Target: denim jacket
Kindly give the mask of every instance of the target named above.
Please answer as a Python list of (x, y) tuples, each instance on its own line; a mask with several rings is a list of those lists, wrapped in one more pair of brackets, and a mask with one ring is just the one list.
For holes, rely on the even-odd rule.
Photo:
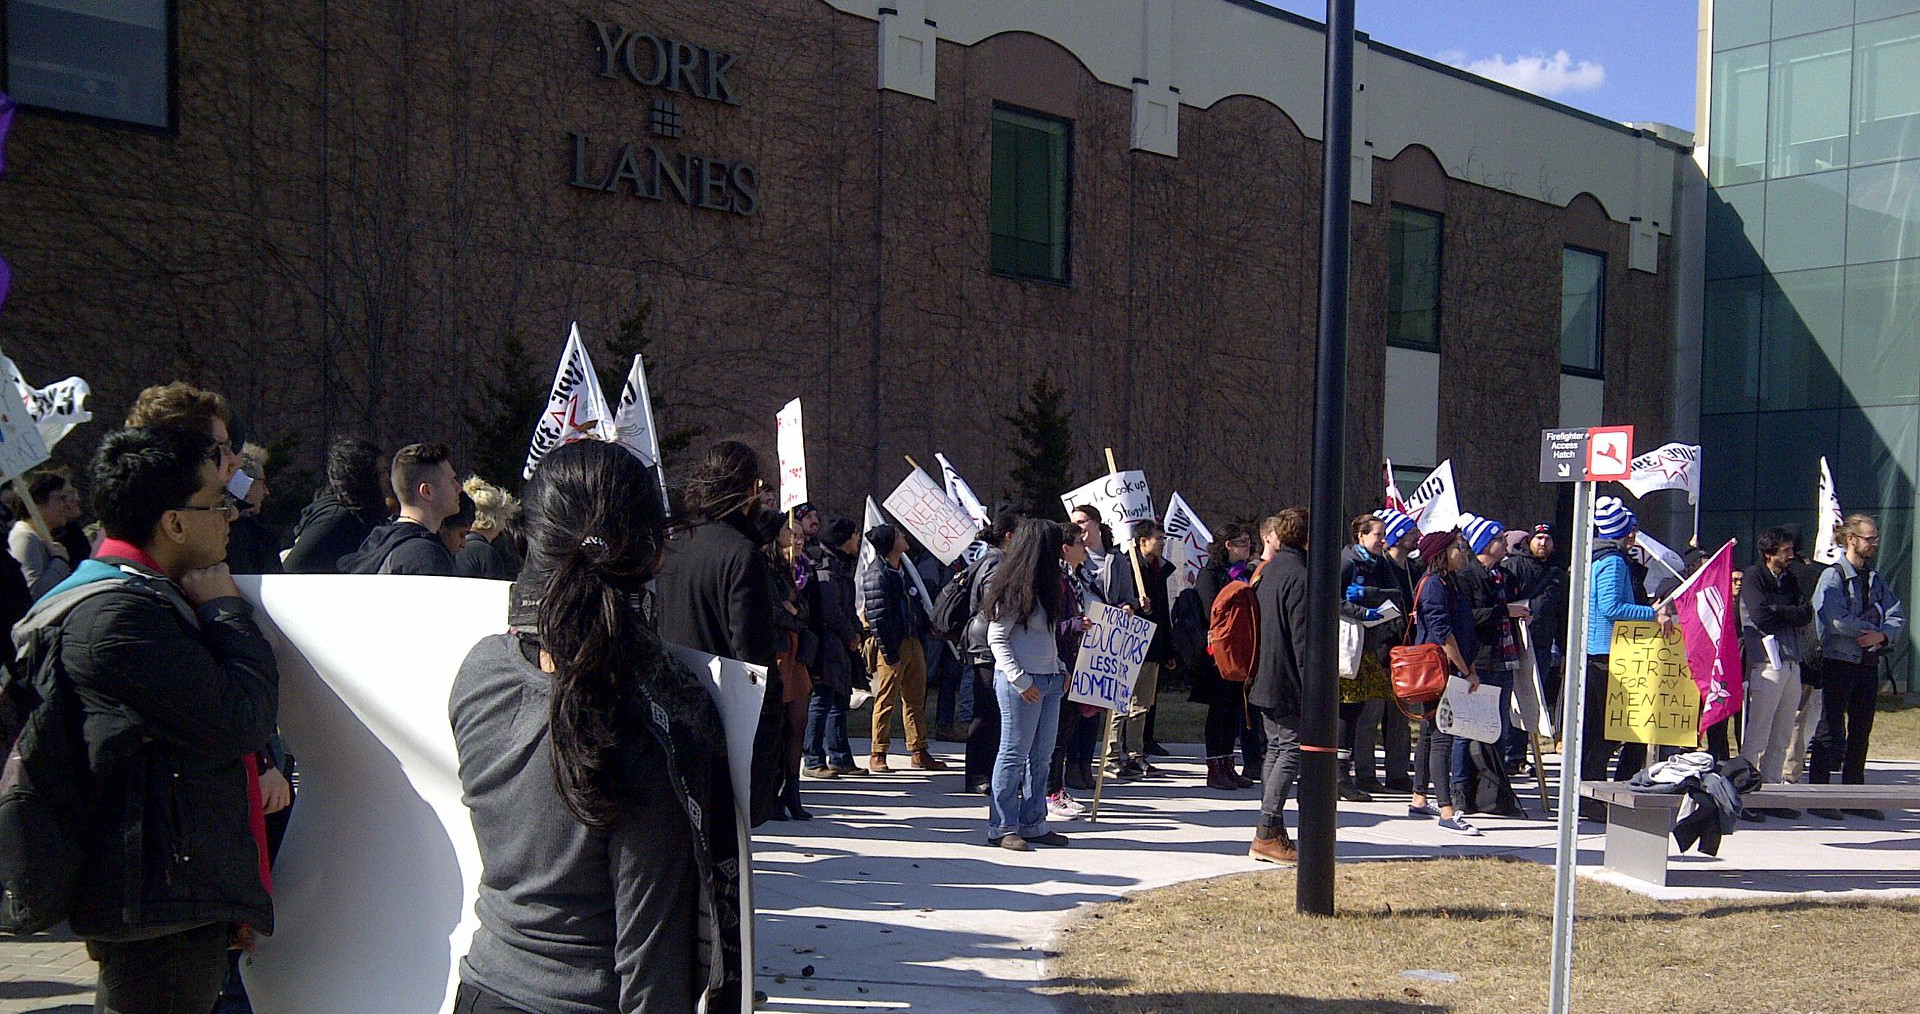
[[(1899, 638), (1906, 624), (1904, 608), (1882, 576), (1876, 571), (1869, 571), (1867, 602), (1856, 603), (1854, 579), (1859, 572), (1843, 557), (1821, 574), (1812, 600), (1820, 632), (1822, 653), (1825, 658), (1854, 663), (1863, 662), (1863, 650), (1854, 640), (1858, 635), (1872, 631), (1884, 633), (1890, 642)], [(1877, 624), (1867, 618), (1869, 602), (1880, 618)]]

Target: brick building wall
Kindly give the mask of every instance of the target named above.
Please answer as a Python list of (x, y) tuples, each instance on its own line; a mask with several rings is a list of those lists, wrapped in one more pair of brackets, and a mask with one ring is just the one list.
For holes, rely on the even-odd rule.
[[(1042, 371), (1068, 390), (1080, 474), (1100, 471), (1103, 446), (1149, 474), (1159, 499), (1179, 488), (1206, 517), (1252, 517), (1308, 496), (1321, 147), (1274, 104), (1245, 95), (1181, 113), (1178, 159), (1129, 150), (1130, 93), (1097, 81), (1069, 52), (1038, 36), (1004, 33), (971, 46), (938, 44), (938, 101), (876, 90), (875, 25), (814, 0), (452, 4), (296, 2), (276, 9), (220, 0), (180, 5), (178, 133), (162, 134), (22, 112), (0, 186), (0, 248), (15, 267), (15, 292), (0, 316), (0, 342), (30, 377), (87, 376), (100, 418), (117, 419), (140, 387), (180, 376), (224, 391), (260, 435), (298, 434), (309, 458), (331, 432), (364, 432), (387, 444), (443, 437), (465, 452), (489, 384), (509, 371), (545, 379), (572, 319), (593, 348), (644, 306), (656, 409), (664, 426), (746, 438), (771, 454), (773, 412), (791, 396), (805, 398), (814, 496), (839, 513), (891, 488), (905, 464), (943, 450), (986, 498), (1001, 492), (1012, 464), (1002, 415)], [(1446, 212), (1440, 450), (1454, 458), (1465, 504), (1516, 521), (1551, 514), (1554, 492), (1530, 480), (1537, 430), (1558, 421), (1559, 247), (1571, 241), (1608, 251), (1606, 416), (1659, 432), (1669, 379), (1668, 277), (1626, 270), (1627, 231), (1583, 196), (1564, 208), (1438, 174)], [(988, 225), (991, 112), (996, 100), (1072, 119), (1071, 284), (1050, 286), (991, 274)], [(1354, 509), (1378, 502), (1388, 215), (1398, 176), (1435, 175), (1412, 149), (1374, 163), (1372, 204), (1354, 204), (1347, 489)], [(757, 172), (757, 208), (749, 216), (571, 185), (574, 132), (583, 135), (589, 179), (609, 174), (624, 143), (751, 165)], [(730, 104), (602, 76), (591, 17), (734, 55)], [(652, 137), (648, 117), (655, 98), (677, 100), (684, 136)], [(504, 362), (506, 336), (523, 339), (537, 361)], [(61, 450), (77, 456), (104, 428), (93, 427)]]

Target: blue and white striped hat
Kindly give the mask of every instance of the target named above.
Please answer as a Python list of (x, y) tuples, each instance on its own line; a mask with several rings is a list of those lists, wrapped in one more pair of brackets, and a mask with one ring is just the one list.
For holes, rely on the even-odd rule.
[(1637, 519), (1633, 511), (1627, 507), (1619, 497), (1601, 497), (1596, 503), (1594, 514), (1594, 527), (1596, 535), (1602, 538), (1613, 539), (1622, 538), (1637, 528)]
[(1480, 553), (1504, 532), (1504, 526), (1497, 521), (1466, 513), (1461, 516), (1460, 530), (1471, 551), (1476, 554)]
[(1388, 546), (1395, 545), (1417, 526), (1415, 520), (1403, 512), (1392, 508), (1384, 508), (1373, 512), (1373, 516), (1384, 523), (1384, 538)]

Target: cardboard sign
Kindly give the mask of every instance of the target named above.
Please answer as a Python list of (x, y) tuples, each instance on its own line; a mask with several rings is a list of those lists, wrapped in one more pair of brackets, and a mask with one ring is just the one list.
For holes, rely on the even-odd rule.
[(960, 557), (979, 530), (978, 525), (947, 496), (943, 488), (932, 480), (924, 470), (915, 468), (883, 502), (885, 509), (943, 564), (950, 566)]
[(1700, 744), (1701, 695), (1689, 668), (1685, 641), (1677, 628), (1671, 636), (1662, 639), (1657, 624), (1643, 621), (1616, 622), (1611, 645), (1604, 719), (1605, 738), (1614, 741), (1689, 747)]
[(796, 398), (785, 405), (776, 416), (776, 444), (780, 471), (779, 482), (779, 509), (784, 512), (809, 501), (803, 439), (801, 400)]
[(1061, 502), (1069, 517), (1075, 506), (1083, 504), (1091, 505), (1100, 511), (1102, 521), (1111, 528), (1116, 541), (1126, 541), (1132, 539), (1132, 523), (1155, 519), (1148, 483), (1142, 470), (1131, 470), (1105, 475), (1061, 496)]
[(49, 450), (34, 419), (15, 385), (0, 383), (0, 482), (10, 481), (49, 458)]
[(1153, 622), (1115, 607), (1095, 602), (1087, 610), (1088, 626), (1083, 636), (1068, 689), (1067, 700), (1117, 711), (1126, 709), (1156, 628)]

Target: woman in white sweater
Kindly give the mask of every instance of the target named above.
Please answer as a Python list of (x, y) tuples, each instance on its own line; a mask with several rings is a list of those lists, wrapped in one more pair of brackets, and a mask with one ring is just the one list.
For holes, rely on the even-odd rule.
[(1055, 637), (1055, 621), (1067, 615), (1065, 581), (1060, 568), (1063, 533), (1058, 523), (1031, 518), (1022, 522), (988, 581), (980, 611), (988, 622), (987, 640), (995, 663), (994, 687), (1001, 714), (1001, 740), (991, 779), (989, 843), (1020, 852), (1030, 850), (1030, 843), (1065, 846), (1066, 836), (1047, 829), (1047, 772), (1058, 730), (1058, 715), (1067, 684)]
[[(68, 552), (60, 543), (43, 540), (26, 517), (23, 504), (22, 518), (16, 521), (9, 533), (8, 542), (9, 553), (22, 568), (33, 599), (38, 600), (72, 573), (73, 562), (68, 560)], [(81, 514), (79, 490), (62, 474), (50, 470), (30, 474), (28, 481), (29, 494), (50, 531), (68, 524)]]

